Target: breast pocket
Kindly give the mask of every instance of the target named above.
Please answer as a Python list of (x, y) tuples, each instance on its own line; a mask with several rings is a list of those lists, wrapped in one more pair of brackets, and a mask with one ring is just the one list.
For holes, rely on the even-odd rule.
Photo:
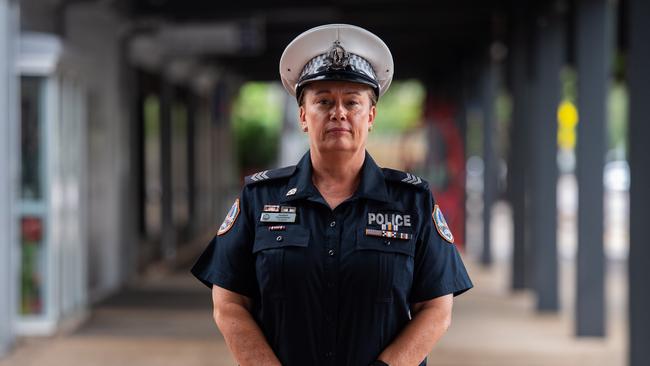
[(310, 234), (308, 229), (298, 226), (287, 225), (285, 230), (277, 231), (270, 231), (267, 226), (262, 226), (257, 228), (253, 250), (256, 260), (256, 274), (259, 286), (260, 293), (264, 296), (275, 298), (283, 298), (285, 294), (285, 282), (290, 279), (288, 273), (287, 266), (298, 261), (304, 256), (304, 252), (308, 246)]
[(365, 235), (364, 229), (358, 231), (356, 243), (356, 249), (367, 260), (371, 260), (368, 276), (374, 276), (374, 278), (369, 278), (370, 284), (375, 283), (376, 289), (376, 300), (379, 302), (391, 302), (396, 294), (407, 296), (412, 283), (415, 246), (415, 242), (412, 235), (407, 239), (385, 238)]

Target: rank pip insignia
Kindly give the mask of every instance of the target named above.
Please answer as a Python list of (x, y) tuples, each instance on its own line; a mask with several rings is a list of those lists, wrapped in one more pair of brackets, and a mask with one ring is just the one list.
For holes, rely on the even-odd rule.
[(432, 213), (432, 217), (435, 224), (437, 230), (441, 237), (450, 243), (454, 244), (454, 238), (442, 213), (438, 205), (436, 204)]
[(406, 177), (401, 181), (403, 182), (415, 185), (422, 183), (422, 179), (420, 177), (413, 175), (409, 173), (406, 173)]
[(239, 202), (240, 202), (238, 197), (233, 204), (221, 225), (218, 230), (217, 235), (220, 236), (226, 233), (231, 229), (235, 222), (238, 216), (240, 211)]

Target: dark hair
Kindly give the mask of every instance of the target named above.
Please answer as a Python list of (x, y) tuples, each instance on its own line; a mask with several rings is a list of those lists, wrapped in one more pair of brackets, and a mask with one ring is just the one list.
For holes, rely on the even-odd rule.
[[(309, 84), (299, 89), (299, 93), (297, 97), (298, 105), (298, 106), (302, 106), (304, 103), (304, 95), (307, 88), (308, 90)], [(369, 87), (370, 94), (369, 92), (368, 94), (371, 102), (371, 106), (375, 106), (377, 104), (378, 98), (376, 94), (373, 89)]]

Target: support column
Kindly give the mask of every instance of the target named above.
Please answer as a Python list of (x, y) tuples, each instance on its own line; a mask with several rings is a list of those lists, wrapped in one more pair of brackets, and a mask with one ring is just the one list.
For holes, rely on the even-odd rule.
[(161, 103), (160, 148), (161, 156), (160, 160), (161, 184), (162, 193), (161, 198), (161, 254), (163, 259), (170, 260), (175, 258), (176, 254), (176, 235), (173, 219), (173, 202), (172, 171), (172, 136), (171, 119), (172, 107), (174, 96), (173, 86), (168, 81), (162, 80)]
[(196, 120), (199, 115), (197, 111), (199, 104), (195, 95), (190, 92), (187, 98), (187, 143), (186, 147), (187, 153), (187, 182), (188, 192), (187, 196), (188, 202), (188, 225), (191, 231), (192, 237), (195, 233), (196, 225), (201, 221), (197, 219), (196, 191), (197, 192), (196, 186), (197, 182), (196, 175), (196, 158), (195, 154), (196, 148)]
[(647, 99), (650, 94), (650, 45), (647, 38), (650, 33), (650, 2), (643, 0), (628, 0), (629, 33), (628, 72), (628, 83), (630, 91), (629, 120), (629, 159), (631, 176), (630, 197), (630, 240), (629, 263), (629, 366), (645, 366), (650, 358), (650, 324), (650, 293), (648, 289), (648, 279), (650, 279), (650, 246), (647, 241), (650, 236), (650, 226), (647, 221), (650, 215), (650, 155), (648, 145), (650, 138), (650, 124), (648, 120), (650, 113), (650, 104)]
[(556, 112), (560, 98), (561, 86), (559, 76), (564, 60), (564, 14), (555, 7), (547, 12), (537, 23), (538, 38), (536, 54), (539, 60), (537, 66), (535, 100), (535, 110), (531, 117), (533, 121), (532, 132), (533, 139), (532, 144), (534, 151), (531, 169), (531, 190), (530, 194), (531, 214), (531, 231), (534, 255), (534, 282), (537, 295), (537, 310), (554, 312), (559, 309), (557, 244), (556, 240), (557, 224), (556, 190), (557, 182), (557, 125)]
[(578, 109), (580, 113), (580, 121), (578, 125), (577, 147), (578, 217), (577, 288), (575, 316), (576, 336), (605, 336), (604, 264), (604, 249), (603, 245), (604, 225), (604, 202), (603, 169), (606, 143), (605, 126), (610, 61), (613, 50), (611, 32), (612, 11), (609, 0), (580, 0), (577, 6), (577, 33)]
[(491, 250), (491, 209), (496, 197), (497, 181), (497, 167), (495, 148), (495, 132), (496, 120), (495, 105), (498, 89), (498, 63), (491, 58), (484, 72), (483, 99), (483, 151), (484, 173), (483, 202), (483, 248), (481, 258), (481, 264), (490, 266), (493, 260)]
[(526, 268), (526, 204), (526, 161), (528, 141), (527, 134), (529, 123), (527, 83), (527, 47), (529, 43), (526, 35), (528, 30), (523, 5), (517, 9), (517, 17), (512, 48), (510, 65), (513, 102), (513, 115), (511, 133), (510, 161), (511, 165), (508, 170), (511, 195), (513, 218), (513, 244), (511, 282), (511, 288), (516, 291), (529, 287), (529, 278)]
[(13, 260), (13, 249), (16, 244), (15, 236), (17, 225), (13, 211), (15, 199), (15, 189), (17, 166), (19, 162), (19, 156), (16, 144), (18, 140), (17, 103), (17, 78), (13, 67), (15, 38), (17, 34), (17, 5), (14, 1), (6, 0), (0, 0), (0, 132), (0, 156), (4, 157), (0, 159), (0, 295), (0, 339), (0, 359), (5, 354), (14, 342), (13, 322), (15, 310), (16, 290), (15, 262)]

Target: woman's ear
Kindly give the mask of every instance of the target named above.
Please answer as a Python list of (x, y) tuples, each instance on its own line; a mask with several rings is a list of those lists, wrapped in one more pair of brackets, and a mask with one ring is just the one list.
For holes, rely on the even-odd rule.
[(375, 105), (371, 105), (369, 113), (368, 127), (370, 131), (372, 129), (375, 121), (376, 113), (376, 107)]
[(307, 132), (308, 130), (306, 118), (306, 114), (304, 106), (300, 106), (298, 111), (299, 113), (299, 121), (301, 128), (301, 129), (303, 132)]

